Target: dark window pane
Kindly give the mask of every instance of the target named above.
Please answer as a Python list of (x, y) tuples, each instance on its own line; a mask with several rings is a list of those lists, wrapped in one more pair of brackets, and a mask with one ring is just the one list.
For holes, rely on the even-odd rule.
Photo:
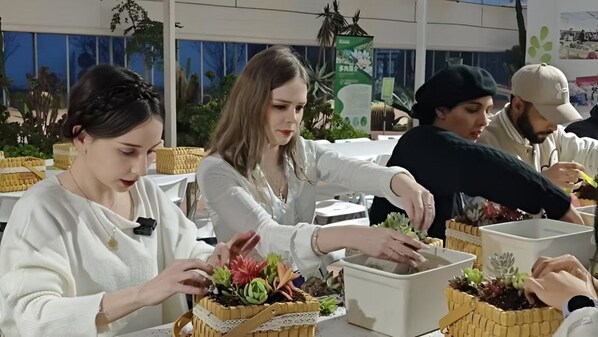
[(307, 53), (306, 57), (310, 64), (314, 65), (314, 66), (318, 63), (319, 47), (315, 46), (307, 46)]
[(178, 40), (178, 61), (182, 68), (185, 73), (189, 73), (187, 75), (194, 73), (200, 75), (202, 74), (201, 67), (201, 41), (182, 40)]
[(27, 74), (34, 74), (33, 33), (11, 32), (4, 32), (4, 43), (5, 59), (6, 75), (11, 81), (10, 91), (14, 93), (17, 92), (26, 92), (28, 88)]
[(292, 50), (301, 57), (301, 60), (305, 60), (306, 56), (306, 46), (294, 45), (290, 47), (292, 48)]
[(238, 75), (243, 69), (247, 61), (246, 52), (247, 45), (243, 43), (226, 43), (226, 74), (233, 74)]
[(426, 81), (432, 77), (434, 73), (434, 51), (430, 50), (427, 50), (426, 53), (425, 73), (425, 75)]
[(78, 79), (82, 77), (85, 72), (96, 64), (96, 36), (83, 36), (71, 35), (68, 36), (69, 44), (69, 68), (70, 86), (74, 85)]
[(473, 65), (473, 53), (471, 52), (462, 52), (461, 55), (463, 62), (463, 64), (468, 65)]
[(266, 49), (266, 45), (264, 44), (248, 44), (247, 49), (248, 47), (248, 59), (251, 59), (253, 56), (261, 51)]
[(132, 55), (128, 57), (127, 65), (127, 69), (128, 68), (143, 77), (146, 81), (151, 82), (151, 77), (150, 70), (152, 69), (146, 69), (144, 64), (144, 60), (141, 54), (135, 53), (137, 54)]
[(117, 66), (124, 67), (125, 63), (125, 55), (124, 38), (120, 37), (111, 37), (112, 41), (113, 65)]
[(62, 34), (50, 34), (38, 33), (37, 36), (38, 60), (38, 74), (41, 73), (43, 68), (47, 68), (47, 72), (56, 74), (57, 80), (56, 87), (50, 88), (53, 92), (56, 90), (62, 98), (63, 103), (66, 99), (67, 75), (66, 48), (67, 36)]
[(98, 38), (98, 53), (99, 51), (98, 60), (98, 64), (110, 64), (110, 37), (105, 36), (101, 36), (99, 37)]
[(224, 44), (219, 42), (203, 42), (203, 68), (204, 74), (203, 78), (204, 84), (204, 94), (209, 94), (211, 90), (216, 86), (219, 85), (224, 76)]
[[(433, 74), (437, 73), (445, 68), (446, 68), (448, 57), (449, 57), (448, 52), (444, 51), (434, 51), (434, 62), (432, 72)], [(428, 66), (428, 64), (425, 65)]]

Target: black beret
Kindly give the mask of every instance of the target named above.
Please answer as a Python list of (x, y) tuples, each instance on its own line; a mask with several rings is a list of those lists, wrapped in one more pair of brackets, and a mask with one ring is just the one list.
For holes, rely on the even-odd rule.
[(452, 108), (462, 102), (486, 96), (493, 96), (496, 92), (496, 83), (491, 74), (482, 68), (463, 65), (449, 66), (436, 74), (418, 89), (415, 96), (417, 103), (413, 106), (410, 114), (414, 118), (418, 118), (421, 124), (432, 124), (436, 116), (436, 108), (441, 107), (445, 107)]

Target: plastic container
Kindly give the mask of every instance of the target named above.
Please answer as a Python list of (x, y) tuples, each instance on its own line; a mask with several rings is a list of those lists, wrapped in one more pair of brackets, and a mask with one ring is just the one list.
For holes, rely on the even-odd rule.
[(464, 268), (471, 267), (475, 259), (475, 255), (442, 248), (430, 248), (421, 251), (422, 255), (429, 260), (421, 267), (426, 270), (411, 274), (406, 274), (410, 266), (373, 258), (361, 254), (342, 259), (344, 268), (345, 302), (347, 312), (346, 317), (348, 322), (377, 332), (392, 336), (403, 337), (414, 337), (438, 329), (438, 322), (448, 312), (444, 292), (448, 281), (455, 276), (461, 275)]
[(595, 214), (594, 214), (596, 206), (592, 205), (593, 206), (588, 206), (578, 207), (577, 209), (579, 212), (586, 226), (594, 226), (594, 222)]
[[(515, 265), (522, 272), (531, 273), (531, 268), (540, 256), (555, 257), (566, 254), (575, 255), (587, 268), (593, 249), (591, 239), (593, 235), (593, 227), (584, 226), (550, 219), (530, 219), (513, 222), (509, 222), (481, 227), (482, 253), (485, 265), (489, 265), (489, 257), (497, 253), (512, 252), (515, 259)], [(490, 270), (485, 268), (485, 272)]]

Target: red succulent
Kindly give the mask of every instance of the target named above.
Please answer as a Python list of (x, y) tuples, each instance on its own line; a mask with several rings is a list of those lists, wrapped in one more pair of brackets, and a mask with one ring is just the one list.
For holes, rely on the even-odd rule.
[(243, 286), (251, 282), (254, 278), (259, 278), (261, 272), (267, 264), (267, 260), (265, 260), (260, 263), (250, 258), (245, 258), (239, 255), (235, 259), (230, 262), (230, 266), (229, 268), (232, 274), (233, 284)]

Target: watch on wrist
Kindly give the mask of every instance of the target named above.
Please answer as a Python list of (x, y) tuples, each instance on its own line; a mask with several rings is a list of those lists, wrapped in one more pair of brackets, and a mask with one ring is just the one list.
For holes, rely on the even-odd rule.
[(576, 295), (569, 300), (567, 304), (567, 308), (569, 314), (578, 309), (580, 309), (586, 307), (596, 307), (596, 303), (594, 300), (587, 296), (581, 295)]

